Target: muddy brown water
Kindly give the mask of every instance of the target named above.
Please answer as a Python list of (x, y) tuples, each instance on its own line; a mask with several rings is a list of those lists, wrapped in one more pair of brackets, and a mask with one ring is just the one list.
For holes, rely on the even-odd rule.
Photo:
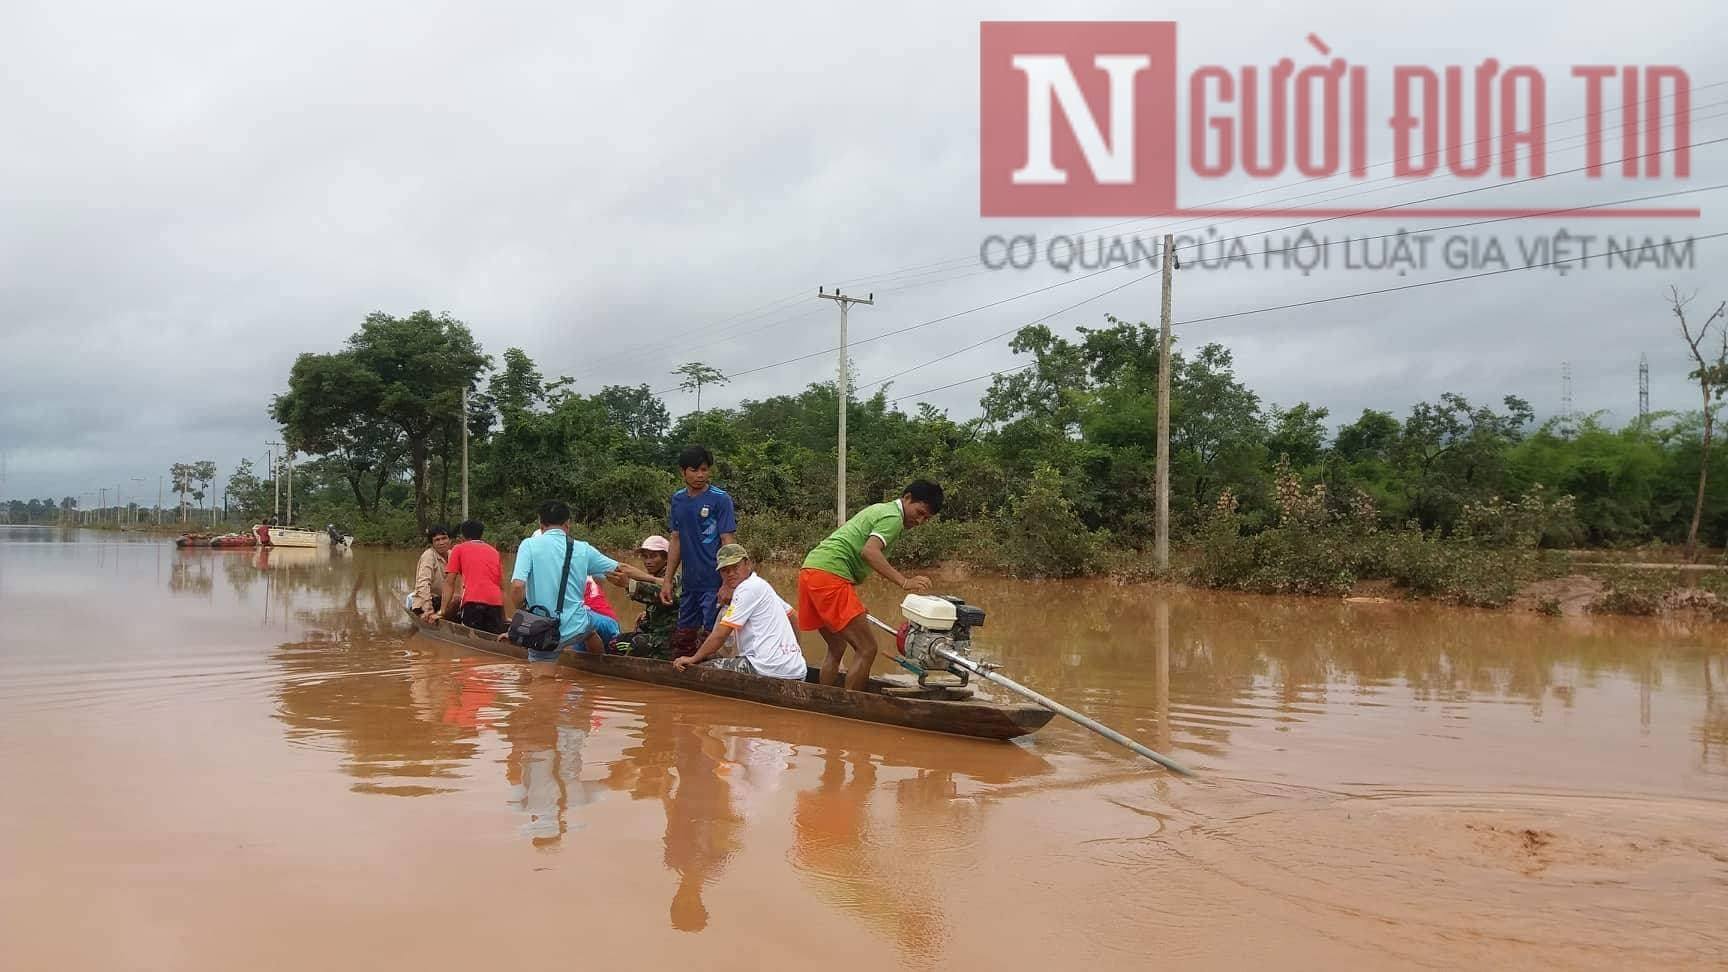
[[(1060, 719), (1020, 744), (986, 743), (861, 724), (567, 672), (550, 677), (411, 636), (400, 610), (413, 552), (177, 551), (164, 542), (0, 526), (0, 965), (8, 969), (473, 968), (563, 965), (747, 969), (1279, 967), (1708, 967), (1728, 961), (1728, 648), (1721, 630), (1626, 620), (1570, 621), (1409, 605), (1357, 605), (1163, 592), (1101, 583), (1023, 583), (947, 574), (940, 586), (988, 609), (979, 647), (1018, 678), (1195, 766), (1198, 780), (1178, 780)], [(898, 600), (882, 585), (868, 599), (881, 616)], [(790, 572), (769, 573), (790, 600)]]

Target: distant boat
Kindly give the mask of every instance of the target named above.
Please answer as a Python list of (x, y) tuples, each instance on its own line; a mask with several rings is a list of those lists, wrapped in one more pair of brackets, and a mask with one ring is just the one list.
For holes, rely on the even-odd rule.
[(352, 545), (352, 536), (339, 534), (334, 531), (304, 529), (264, 525), (260, 524), (253, 529), (266, 546), (311, 548), (318, 547), (333, 547), (345, 548)]

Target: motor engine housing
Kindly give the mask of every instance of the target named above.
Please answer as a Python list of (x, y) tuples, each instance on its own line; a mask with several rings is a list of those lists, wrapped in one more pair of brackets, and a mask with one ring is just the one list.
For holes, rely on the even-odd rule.
[[(972, 629), (983, 625), (985, 618), (984, 610), (957, 597), (941, 595), (908, 595), (902, 600), (901, 611), (905, 620), (897, 639), (897, 647), (907, 659), (925, 670), (953, 671), (949, 662), (936, 653), (945, 650), (962, 657), (970, 656)], [(965, 680), (965, 671), (954, 671)]]

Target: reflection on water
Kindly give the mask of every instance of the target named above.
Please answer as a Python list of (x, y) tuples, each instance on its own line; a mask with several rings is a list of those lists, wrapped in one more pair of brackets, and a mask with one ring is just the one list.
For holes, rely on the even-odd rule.
[[(10, 632), (0, 653), (0, 705), (30, 731), (0, 734), (0, 772), (68, 789), (38, 804), (21, 789), (0, 819), (0, 853), (48, 853), (61, 805), (107, 806), (100, 778), (29, 767), (78, 765), (113, 753), (150, 766), (151, 793), (199, 795), (177, 815), (240, 802), (251, 809), (193, 826), (169, 814), (105, 817), (91, 826), (168, 851), (237, 816), (250, 841), (292, 848), (281, 883), (328, 860), (385, 872), (432, 854), (473, 899), (532, 900), (605, 901), (608, 918), (654, 955), (687, 964), (720, 949), (775, 966), (831, 949), (838, 967), (1050, 964), (1140, 967), (1154, 950), (1176, 962), (1249, 956), (1308, 964), (1686, 964), (1721, 948), (1724, 841), (1708, 823), (1728, 795), (1728, 660), (1718, 628), (1604, 619), (1577, 622), (1409, 605), (1355, 605), (1177, 593), (1096, 583), (1028, 584), (950, 576), (942, 585), (990, 611), (979, 648), (1014, 676), (1198, 767), (1199, 781), (1176, 781), (1060, 720), (1019, 744), (991, 744), (867, 725), (479, 656), (411, 634), (399, 611), (414, 552), (186, 549), (99, 534), (0, 528), (0, 601)], [(79, 895), (82, 870), (44, 856), (17, 879)], [(69, 953), (27, 925), (1, 927), (47, 957)], [(69, 651), (63, 619), (75, 614), (104, 634)], [(893, 593), (870, 589), (872, 611), (893, 615)], [(1616, 908), (1615, 936), (1594, 930), (1603, 908)], [(292, 789), (249, 803), (276, 779)], [(1638, 890), (1636, 901), (1604, 897), (1612, 887)], [(72, 830), (57, 854), (82, 853)], [(791, 573), (767, 572), (786, 593)]]

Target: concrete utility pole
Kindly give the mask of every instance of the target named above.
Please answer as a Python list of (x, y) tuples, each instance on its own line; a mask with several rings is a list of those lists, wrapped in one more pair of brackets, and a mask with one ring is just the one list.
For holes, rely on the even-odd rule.
[(284, 525), (293, 526), (293, 454), (290, 450), (286, 455), (287, 479), (286, 520)]
[(461, 490), (461, 514), (464, 521), (469, 520), (469, 431), (468, 390), (465, 385), (462, 392), (462, 409), (461, 413), (462, 433), (462, 467)]
[(159, 476), (159, 481), (158, 502), (156, 506), (155, 517), (156, 525), (160, 526), (162, 522), (162, 509), (164, 501), (164, 485), (165, 477)]
[(275, 449), (278, 444), (270, 441), (267, 445), (270, 467), (270, 472), (274, 493), (272, 519), (279, 522), (281, 512), (281, 501), (280, 472), (277, 465)]
[(840, 307), (839, 345), (837, 388), (838, 433), (837, 438), (837, 492), (836, 509), (837, 525), (844, 525), (847, 518), (846, 460), (847, 452), (847, 417), (849, 401), (849, 384), (847, 350), (847, 321), (849, 305), (854, 303), (873, 305), (873, 292), (863, 298), (845, 296), (837, 289), (831, 295), (819, 287), (819, 298), (834, 300)]
[(1173, 235), (1167, 234), (1163, 237), (1162, 254), (1162, 282), (1157, 414), (1155, 555), (1157, 568), (1162, 571), (1169, 568), (1169, 516), (1170, 452), (1169, 429), (1170, 394), (1170, 354), (1173, 265)]

